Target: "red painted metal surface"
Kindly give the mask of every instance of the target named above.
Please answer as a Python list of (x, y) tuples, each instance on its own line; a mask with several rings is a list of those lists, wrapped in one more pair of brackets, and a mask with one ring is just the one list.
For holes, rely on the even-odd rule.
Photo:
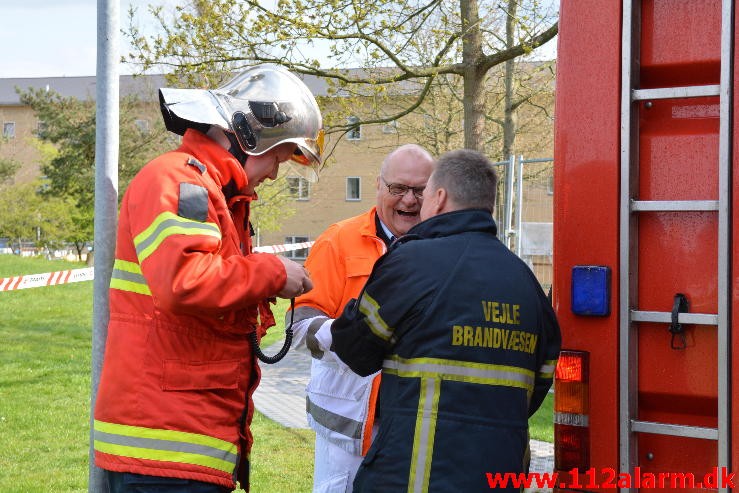
[[(608, 318), (578, 317), (571, 313), (570, 277), (572, 266), (593, 264), (609, 266), (612, 271), (612, 308), (616, 307), (618, 288), (618, 205), (620, 93), (620, 3), (604, 0), (561, 0), (555, 116), (554, 275), (554, 304), (563, 333), (563, 348), (583, 350), (590, 352), (590, 429), (590, 463), (615, 466), (618, 462), (618, 351), (617, 310)], [(597, 412), (593, 412), (592, 403), (598, 403)]]
[[(555, 135), (554, 260), (554, 303), (563, 333), (563, 348), (586, 351), (591, 353), (590, 458), (594, 468), (619, 468), (618, 417), (619, 218), (621, 49), (621, 2), (607, 1), (562, 0), (558, 54)], [(718, 200), (719, 99), (715, 96), (681, 100), (671, 99), (639, 103), (639, 200)], [(718, 313), (718, 221), (716, 212), (652, 212), (639, 214), (638, 249), (638, 310), (671, 311), (675, 293), (686, 293), (693, 313)], [(717, 427), (717, 336), (715, 326), (688, 326), (685, 350), (673, 350), (667, 325), (643, 323), (638, 326), (639, 376), (638, 386), (639, 420), (711, 427)], [(642, 19), (640, 88), (649, 88), (720, 84), (720, 0), (642, 0)], [(640, 434), (638, 464), (645, 471), (707, 472), (717, 464), (716, 441)], [(570, 309), (570, 276), (573, 265), (608, 265), (612, 270), (611, 316), (601, 318), (574, 316)], [(739, 280), (732, 282), (732, 327), (739, 327)], [(732, 272), (739, 272), (739, 228), (732, 229)], [(732, 355), (734, 389), (739, 383), (739, 363)], [(733, 194), (733, 217), (739, 217), (739, 194)], [(739, 155), (738, 139), (733, 139), (734, 169)], [(734, 128), (739, 128), (739, 104), (734, 106)], [(733, 423), (739, 423), (739, 405), (732, 407)], [(739, 351), (739, 336), (733, 336), (733, 356)], [(734, 431), (733, 450), (739, 450), (739, 431)], [(739, 170), (734, 173), (733, 190), (739, 190)], [(734, 471), (739, 471), (738, 453), (732, 453)]]

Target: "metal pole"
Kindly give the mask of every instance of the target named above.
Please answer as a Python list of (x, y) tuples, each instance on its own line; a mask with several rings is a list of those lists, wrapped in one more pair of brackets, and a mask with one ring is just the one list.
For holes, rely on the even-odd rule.
[(517, 207), (518, 208), (516, 216), (516, 247), (515, 252), (520, 258), (522, 251), (522, 227), (523, 205), (523, 166), (524, 168), (523, 159), (523, 155), (520, 154), (517, 169), (517, 180), (516, 185), (517, 193), (516, 197)]
[(119, 132), (119, 81), (118, 68), (119, 46), (119, 0), (97, 0), (96, 130), (95, 169), (94, 264), (92, 357), (89, 466), (89, 478), (88, 491), (92, 493), (103, 493), (108, 492), (105, 471), (94, 466), (93, 429), (94, 411), (104, 352), (109, 318), (109, 307), (108, 288), (112, 272), (117, 224)]
[(515, 155), (510, 155), (508, 161), (505, 166), (506, 171), (505, 194), (505, 213), (503, 229), (504, 233), (504, 241), (507, 248), (511, 249), (511, 236), (513, 233), (512, 227), (513, 203), (513, 190), (515, 167)]
[[(718, 253), (718, 332), (717, 336), (718, 348), (718, 463), (719, 471), (729, 471), (732, 465), (731, 446), (732, 423), (731, 418), (732, 387), (731, 328), (732, 277), (731, 272), (731, 231), (733, 222), (731, 217), (732, 191), (733, 94), (734, 80), (734, 2), (730, 0), (722, 0), (722, 26), (720, 92), (719, 169)], [(727, 486), (719, 484), (719, 492), (731, 492)]]

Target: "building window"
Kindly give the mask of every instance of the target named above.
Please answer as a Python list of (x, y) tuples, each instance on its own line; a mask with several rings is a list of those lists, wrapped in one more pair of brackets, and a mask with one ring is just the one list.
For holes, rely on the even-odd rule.
[(394, 120), (385, 124), (382, 128), (382, 133), (385, 134), (395, 134), (398, 132), (397, 127), (397, 122), (398, 121)]
[(9, 139), (15, 138), (15, 122), (4, 122), (3, 127), (3, 137)]
[(551, 175), (548, 177), (547, 184), (547, 194), (549, 195), (553, 195), (554, 193), (554, 177), (555, 176)]
[(359, 118), (355, 116), (350, 116), (347, 120), (347, 125), (357, 125), (350, 129), (347, 134), (347, 140), (361, 140), (361, 126), (357, 124), (359, 123)]
[[(305, 260), (307, 257), (310, 248), (301, 248), (301, 249), (286, 251), (285, 254), (286, 257), (295, 260)], [(305, 243), (309, 241), (309, 238), (306, 236), (287, 236), (285, 239), (285, 244), (292, 244)]]
[(149, 134), (150, 132), (150, 128), (149, 121), (145, 119), (136, 119), (134, 123), (140, 132), (140, 133), (145, 134)]
[(42, 135), (48, 130), (48, 126), (46, 122), (41, 120), (40, 119), (37, 123), (37, 127), (36, 132), (37, 130), (37, 135)]
[(286, 179), (290, 196), (298, 200), (308, 200), (310, 195), (310, 183), (305, 178), (299, 177), (286, 177)]
[(361, 177), (347, 177), (346, 186), (346, 201), (357, 201), (361, 200)]

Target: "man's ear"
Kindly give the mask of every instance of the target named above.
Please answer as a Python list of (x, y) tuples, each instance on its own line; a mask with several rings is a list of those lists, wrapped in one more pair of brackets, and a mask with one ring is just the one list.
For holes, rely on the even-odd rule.
[(444, 188), (439, 188), (434, 192), (435, 204), (435, 214), (439, 214), (446, 211), (446, 208), (448, 204), (448, 194)]

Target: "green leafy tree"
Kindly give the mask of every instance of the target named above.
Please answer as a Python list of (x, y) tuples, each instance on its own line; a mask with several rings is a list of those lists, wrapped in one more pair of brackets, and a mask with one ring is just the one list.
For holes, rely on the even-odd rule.
[(292, 216), (295, 212), (294, 202), (291, 197), (285, 174), (281, 174), (276, 181), (266, 181), (261, 184), (258, 189), (258, 200), (251, 202), (251, 213), (250, 217), (253, 227), (258, 235), (264, 232), (279, 230), (283, 221)]
[[(0, 156), (0, 186), (9, 182), (12, 180), (16, 173), (21, 167), (21, 163), (14, 158), (2, 155), (4, 156)], [(0, 150), (2, 149), (2, 145), (5, 140), (4, 138), (0, 138)]]
[(11, 181), (15, 174), (20, 168), (21, 166), (19, 162), (15, 160), (8, 158), (0, 158), (0, 184), (5, 183)]
[[(19, 91), (20, 101), (31, 107), (43, 124), (38, 133), (38, 148), (43, 151), (41, 171), (46, 181), (39, 194), (47, 198), (61, 198), (69, 207), (63, 236), (65, 241), (73, 243), (80, 256), (85, 245), (92, 240), (93, 234), (95, 170), (95, 105), (93, 101), (61, 96), (57, 92), (30, 88), (26, 91)], [(127, 97), (121, 100), (119, 150), (119, 184), (123, 191), (138, 170), (149, 160), (172, 145), (162, 124), (149, 125), (147, 117), (152, 113), (150, 104), (141, 103), (136, 97)], [(155, 122), (160, 122), (157, 113)]]
[[(335, 115), (326, 114), (329, 133), (344, 133), (359, 125), (397, 121), (418, 109), (431, 92), (438, 77), (457, 78), (462, 112), (461, 123), (465, 147), (485, 150), (486, 128), (486, 83), (492, 68), (528, 53), (552, 39), (557, 34), (556, 3), (537, 0), (509, 0), (505, 3), (480, 0), (380, 0), (372, 2), (344, 2), (336, 0), (194, 0), (183, 6), (178, 6), (172, 15), (161, 8), (151, 10), (158, 22), (159, 33), (148, 37), (137, 27), (135, 11), (130, 11), (131, 21), (128, 32), (133, 48), (128, 60), (147, 70), (155, 66), (164, 67), (188, 84), (214, 86), (230, 74), (254, 63), (271, 62), (285, 65), (297, 72), (320, 77), (329, 82), (329, 94), (339, 106)], [(387, 102), (404, 100), (402, 108)], [(346, 121), (347, 114), (356, 115), (358, 120)], [(353, 66), (363, 70), (346, 70)]]
[(67, 242), (74, 229), (73, 218), (74, 205), (67, 200), (57, 197), (44, 197), (41, 191), (43, 187), (40, 182), (33, 182), (6, 188), (0, 196), (0, 209), (3, 213), (0, 217), (0, 236), (11, 238), (16, 242), (28, 241), (32, 242), (38, 247), (56, 248)]
[[(56, 149), (42, 165), (41, 170), (48, 181), (48, 187), (43, 191), (47, 195), (56, 195), (74, 198), (77, 208), (91, 216), (94, 203), (95, 154), (95, 105), (93, 101), (63, 96), (53, 91), (31, 88), (19, 92), (21, 103), (30, 106), (43, 123), (37, 137), (43, 142), (52, 144)], [(152, 111), (135, 97), (126, 97), (121, 100), (120, 122), (119, 179), (120, 187), (124, 189), (139, 169), (149, 160), (168, 147), (166, 132), (161, 124), (141, 128), (142, 116)]]

